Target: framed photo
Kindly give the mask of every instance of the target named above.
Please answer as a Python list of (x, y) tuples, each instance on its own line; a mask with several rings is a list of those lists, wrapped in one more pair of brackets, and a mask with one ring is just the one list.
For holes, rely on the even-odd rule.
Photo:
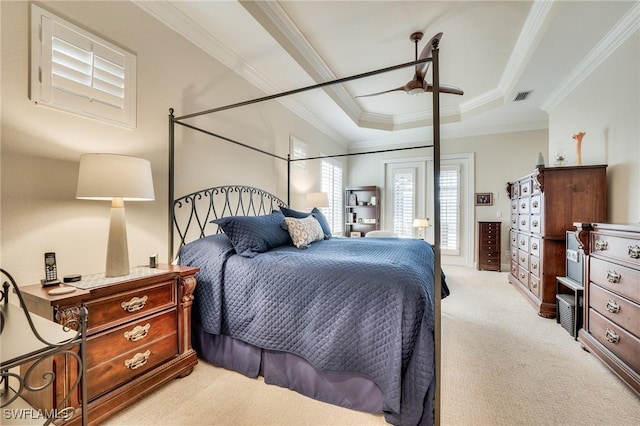
[(492, 193), (476, 193), (475, 196), (475, 205), (478, 206), (489, 206), (493, 205), (493, 198)]
[(350, 237), (353, 238), (355, 237), (358, 238), (362, 236), (362, 233), (358, 231), (353, 231), (351, 232), (350, 233)]
[(349, 206), (354, 206), (358, 205), (357, 195), (355, 193), (351, 193), (349, 196), (348, 203)]

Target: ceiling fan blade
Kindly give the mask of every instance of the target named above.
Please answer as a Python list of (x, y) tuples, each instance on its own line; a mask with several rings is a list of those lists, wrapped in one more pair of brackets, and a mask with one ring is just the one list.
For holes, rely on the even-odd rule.
[[(430, 58), (432, 55), (433, 41), (437, 39), (439, 41), (444, 33), (440, 32), (433, 36), (425, 46), (417, 59), (423, 59)], [(430, 62), (426, 62), (416, 65), (416, 77), (420, 79), (420, 80), (424, 80), (430, 64)]]
[(404, 85), (402, 86), (397, 88), (379, 92), (363, 95), (356, 96), (356, 98), (367, 97), (371, 97), (379, 95), (396, 91), (407, 91), (406, 85)]
[[(465, 94), (463, 90), (457, 87), (448, 85), (441, 84), (439, 88), (440, 92), (443, 93), (461, 95)], [(424, 92), (433, 92), (433, 85), (425, 82)]]

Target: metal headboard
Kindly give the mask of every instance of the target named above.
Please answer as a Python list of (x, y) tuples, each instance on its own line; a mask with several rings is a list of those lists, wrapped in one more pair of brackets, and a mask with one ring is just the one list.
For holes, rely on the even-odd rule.
[(255, 187), (234, 185), (219, 186), (201, 190), (176, 199), (173, 204), (174, 218), (174, 228), (179, 238), (179, 248), (186, 243), (222, 231), (217, 225), (210, 223), (212, 220), (228, 216), (255, 216), (269, 214), (274, 210), (287, 205), (283, 200), (268, 192)]

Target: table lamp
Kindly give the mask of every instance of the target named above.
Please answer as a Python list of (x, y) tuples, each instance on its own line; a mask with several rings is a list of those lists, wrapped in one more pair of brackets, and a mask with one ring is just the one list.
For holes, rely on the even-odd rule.
[(329, 207), (328, 193), (324, 192), (312, 192), (307, 194), (306, 198), (306, 202), (308, 207), (316, 207), (318, 208)]
[(418, 228), (419, 238), (424, 240), (425, 239), (425, 235), (423, 235), (423, 229), (427, 229), (430, 225), (429, 220), (428, 218), (415, 218), (412, 225), (414, 228)]
[(111, 209), (105, 276), (111, 278), (130, 274), (126, 227), (124, 201), (147, 201), (154, 200), (154, 192), (150, 161), (130, 156), (110, 154), (83, 154), (80, 160), (76, 198), (90, 200), (107, 200), (112, 202)]

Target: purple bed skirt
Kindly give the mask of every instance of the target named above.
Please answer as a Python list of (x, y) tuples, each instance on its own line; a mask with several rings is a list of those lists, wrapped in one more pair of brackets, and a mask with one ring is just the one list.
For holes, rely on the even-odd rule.
[(291, 353), (262, 349), (224, 335), (212, 335), (203, 330), (195, 320), (192, 326), (192, 344), (199, 357), (210, 364), (238, 372), (248, 377), (255, 378), (262, 374), (266, 383), (288, 388), (313, 399), (356, 410), (382, 415), (383, 402), (381, 389), (370, 380), (362, 376), (345, 373), (323, 372), (317, 369), (303, 359)]

